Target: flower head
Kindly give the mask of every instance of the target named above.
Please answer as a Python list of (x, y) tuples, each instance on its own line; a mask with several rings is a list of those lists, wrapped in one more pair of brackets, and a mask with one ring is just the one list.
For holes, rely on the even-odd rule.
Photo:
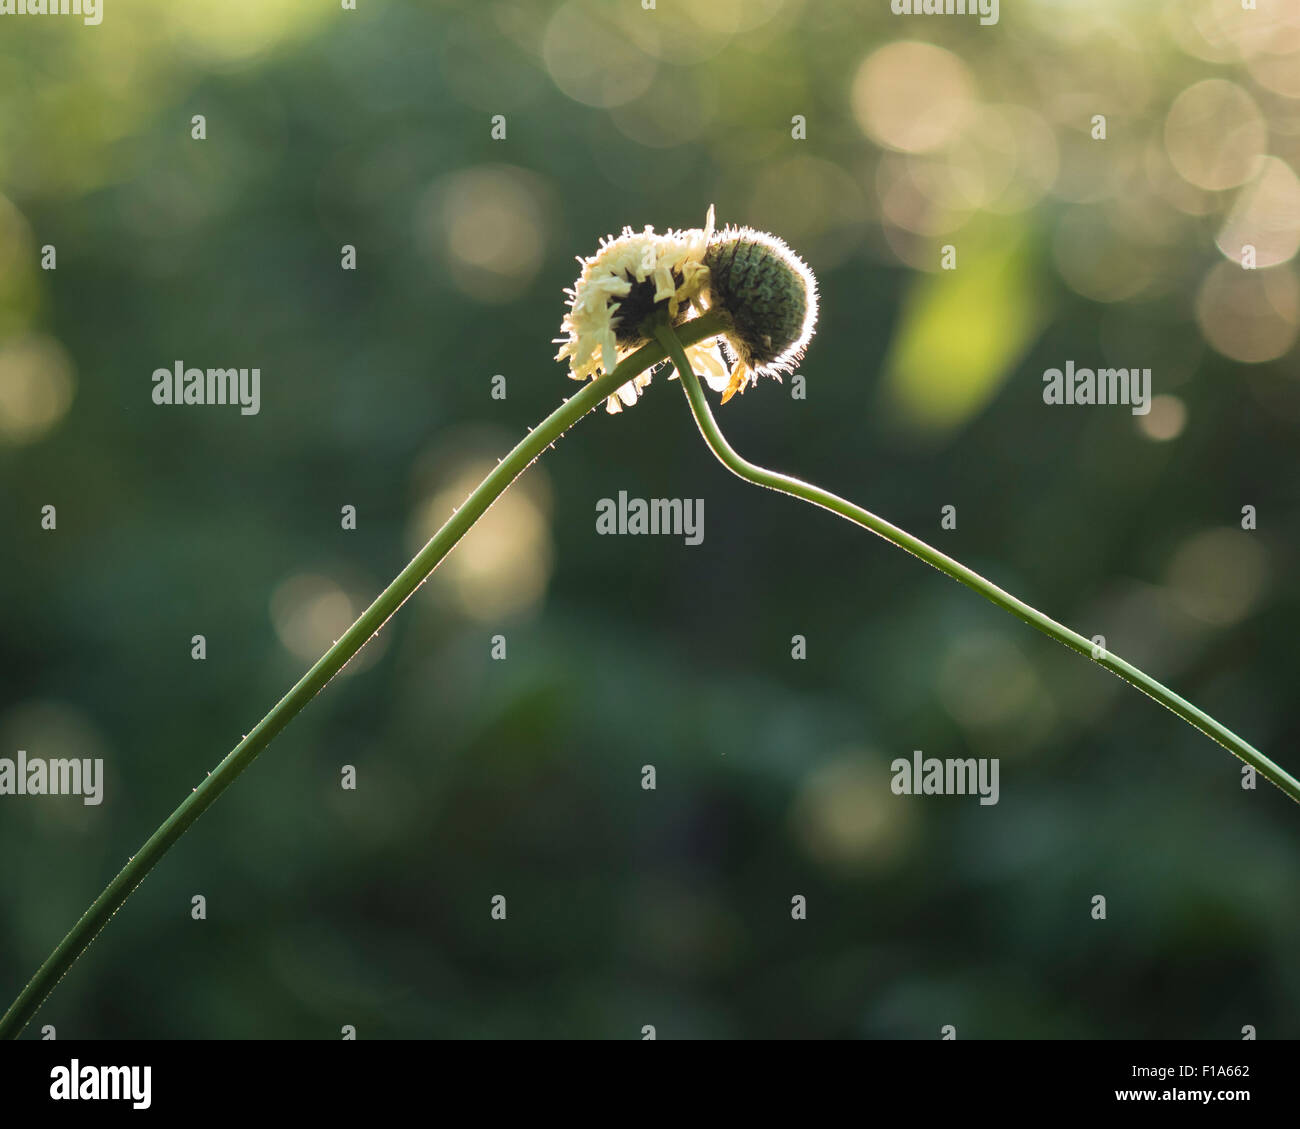
[[(713, 210), (711, 206), (704, 229), (671, 230), (657, 235), (649, 225), (639, 234), (625, 227), (620, 237), (603, 239), (597, 254), (579, 261), (584, 268), (572, 288), (565, 290), (571, 301), (561, 327), (569, 336), (558, 340), (557, 360), (569, 359), (571, 377), (582, 381), (613, 370), (624, 355), (648, 340), (641, 331), (643, 323), (662, 303), (672, 321), (683, 317), (689, 304), (697, 298), (709, 278), (704, 259), (713, 230)], [(650, 372), (643, 372), (617, 390), (606, 402), (610, 413), (635, 403), (640, 389), (650, 382)]]
[[(649, 339), (645, 328), (652, 315), (667, 316), (670, 323), (679, 324), (690, 310), (717, 309), (725, 324), (722, 336), (688, 346), (685, 355), (713, 390), (723, 392), (723, 403), (761, 376), (793, 371), (813, 334), (817, 315), (816, 281), (807, 265), (777, 237), (746, 227), (730, 227), (714, 235), (714, 209), (710, 207), (704, 228), (656, 233), (648, 226), (639, 234), (626, 227), (620, 237), (603, 239), (597, 254), (579, 261), (584, 269), (572, 288), (565, 290), (570, 299), (556, 360), (569, 360), (571, 378), (583, 380), (612, 371), (621, 358)], [(614, 413), (633, 403), (652, 376), (648, 370), (634, 377), (608, 398), (607, 409)]]

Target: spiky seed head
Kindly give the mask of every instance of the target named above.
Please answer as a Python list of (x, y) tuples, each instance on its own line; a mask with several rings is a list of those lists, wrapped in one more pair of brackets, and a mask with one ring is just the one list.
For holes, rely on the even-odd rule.
[(710, 272), (708, 294), (711, 306), (723, 312), (730, 324), (725, 337), (738, 359), (723, 401), (762, 375), (777, 375), (795, 370), (815, 330), (818, 310), (816, 280), (809, 268), (780, 238), (746, 227), (727, 227), (712, 240), (703, 259)]

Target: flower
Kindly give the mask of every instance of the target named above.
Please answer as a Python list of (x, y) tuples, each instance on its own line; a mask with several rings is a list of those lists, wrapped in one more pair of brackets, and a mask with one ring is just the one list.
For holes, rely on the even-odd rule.
[[(555, 359), (569, 360), (572, 379), (584, 380), (614, 369), (621, 358), (646, 341), (640, 329), (654, 308), (665, 301), (669, 319), (677, 321), (700, 294), (709, 276), (703, 260), (713, 233), (714, 211), (710, 206), (705, 227), (656, 234), (649, 225), (639, 234), (626, 227), (618, 238), (604, 238), (596, 255), (578, 260), (584, 267), (573, 287), (565, 291), (571, 301), (561, 327), (569, 336), (555, 340), (561, 347)], [(650, 382), (649, 371), (637, 375), (608, 398), (607, 410), (613, 414), (636, 402), (640, 389)]]
[[(604, 238), (596, 255), (578, 260), (584, 267), (573, 287), (564, 291), (570, 298), (556, 360), (569, 360), (571, 378), (585, 380), (612, 371), (622, 358), (648, 340), (644, 327), (651, 314), (663, 310), (672, 324), (680, 324), (690, 309), (719, 311), (725, 327), (721, 336), (686, 347), (687, 359), (713, 390), (723, 392), (723, 403), (765, 374), (777, 377), (794, 369), (811, 339), (817, 319), (817, 281), (807, 266), (780, 238), (750, 228), (729, 226), (715, 236), (714, 207), (710, 206), (704, 228), (656, 233), (648, 226), (639, 234), (626, 227), (618, 238)], [(641, 372), (607, 399), (607, 411), (614, 413), (636, 402), (640, 390), (650, 382), (651, 371)], [(735, 359), (729, 365), (724, 350)]]

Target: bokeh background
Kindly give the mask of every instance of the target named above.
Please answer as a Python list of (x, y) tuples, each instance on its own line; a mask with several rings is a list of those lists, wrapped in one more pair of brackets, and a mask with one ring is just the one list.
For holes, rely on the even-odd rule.
[[(7, 1001), (133, 850), (381, 588), (504, 451), (574, 388), (552, 355), (575, 258), (623, 225), (699, 226), (706, 210), (783, 235), (820, 276), (824, 316), (804, 365), (806, 400), (769, 380), (719, 412), (740, 450), (868, 505), (1145, 668), (1296, 771), (1297, 504), (1300, 14), (1292, 0), (1030, 1), (1004, 5), (1000, 22), (890, 15), (886, 2), (762, 0), (359, 2), (109, 0), (103, 24), (6, 18), (0, 28), (0, 755), (104, 757), (107, 801), (0, 799), (0, 995)], [(304, 1037), (577, 1037), (876, 1037), (1139, 1037), (1300, 1037), (1299, 812), (1269, 784), (1243, 791), (1238, 761), (1131, 689), (875, 537), (727, 476), (699, 441), (677, 386), (658, 375), (634, 410), (586, 418), (516, 486), (386, 630), (167, 856), (48, 1001), (27, 1036)], [(912, 753), (1001, 758), (1001, 803), (891, 795), (889, 761)], [(261, 367), (262, 412), (154, 406), (151, 372), (175, 363)], [(1152, 368), (1152, 412), (1043, 406), (1042, 371), (1066, 363)], [(705, 543), (595, 534), (597, 499), (630, 496), (705, 498)], [(1243, 243), (1256, 245), (1260, 270), (1236, 264)], [(958, 248), (958, 270), (938, 270), (942, 245)]]

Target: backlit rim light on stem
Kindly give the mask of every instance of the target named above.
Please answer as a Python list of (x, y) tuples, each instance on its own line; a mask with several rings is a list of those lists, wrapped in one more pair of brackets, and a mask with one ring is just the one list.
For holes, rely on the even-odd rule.
[(1232, 753), (1300, 804), (1300, 780), (1224, 725), (1136, 667), (992, 583), (983, 576), (883, 518), (817, 486), (749, 462), (734, 450), (721, 432), (672, 326), (659, 326), (655, 335), (681, 376), (681, 382), (699, 430), (715, 456), (730, 472), (753, 484), (783, 493), (838, 515), (883, 538), (984, 597), (998, 607), (1115, 674)]

